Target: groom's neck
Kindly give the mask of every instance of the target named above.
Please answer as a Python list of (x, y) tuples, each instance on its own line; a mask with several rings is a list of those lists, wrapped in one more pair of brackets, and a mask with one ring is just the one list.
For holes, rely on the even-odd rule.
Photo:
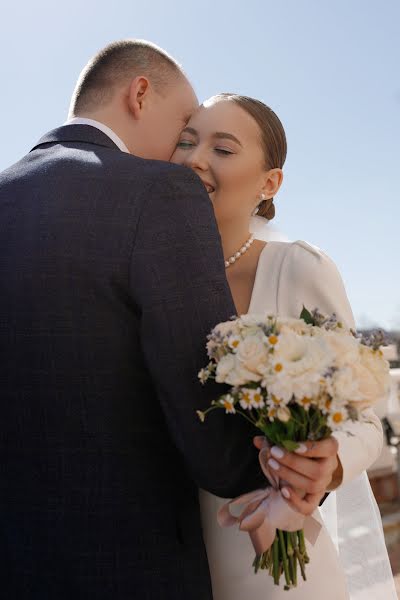
[(129, 124), (125, 123), (123, 116), (118, 116), (117, 110), (105, 110), (103, 109), (98, 111), (82, 111), (75, 113), (70, 113), (69, 118), (76, 117), (90, 119), (99, 122), (111, 129), (124, 143), (132, 155), (135, 153), (127, 133), (129, 130)]

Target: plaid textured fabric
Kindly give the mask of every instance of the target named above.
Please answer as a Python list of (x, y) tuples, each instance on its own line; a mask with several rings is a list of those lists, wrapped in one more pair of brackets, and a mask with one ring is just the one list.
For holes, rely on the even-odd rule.
[(67, 125), (47, 134), (28, 155), (0, 175), (0, 562), (2, 598), (20, 600), (205, 600), (211, 597), (208, 568), (202, 539), (198, 503), (198, 485), (221, 496), (232, 496), (260, 485), (257, 455), (251, 444), (252, 430), (240, 419), (226, 419), (217, 414), (201, 425), (194, 412), (207, 406), (218, 391), (211, 385), (202, 388), (197, 381), (197, 372), (205, 363), (205, 338), (211, 327), (235, 313), (225, 276), (220, 241), (209, 199), (199, 179), (185, 168), (157, 161), (147, 161), (122, 153), (105, 134), (87, 125)]

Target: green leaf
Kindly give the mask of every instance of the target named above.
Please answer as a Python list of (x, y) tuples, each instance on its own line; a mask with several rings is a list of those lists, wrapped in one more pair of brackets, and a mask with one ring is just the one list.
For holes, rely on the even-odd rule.
[(304, 305), (303, 304), (303, 308), (299, 318), (303, 319), (306, 323), (307, 324), (314, 325), (314, 320), (311, 313), (306, 309)]
[(283, 440), (282, 442), (281, 440), (281, 445), (287, 450), (290, 452), (294, 451), (295, 450), (299, 447), (299, 445), (296, 441), (290, 440)]

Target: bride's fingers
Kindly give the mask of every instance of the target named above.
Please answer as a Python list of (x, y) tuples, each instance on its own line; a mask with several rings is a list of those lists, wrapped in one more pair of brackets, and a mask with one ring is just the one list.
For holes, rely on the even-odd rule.
[(253, 443), (255, 447), (259, 450), (260, 450), (268, 446), (268, 443), (265, 437), (263, 436), (255, 436), (253, 439)]
[(288, 504), (295, 510), (305, 516), (310, 516), (318, 507), (320, 502), (324, 495), (323, 493), (312, 494), (308, 494), (302, 499), (292, 488), (284, 487), (281, 491), (282, 495), (285, 499)]
[(281, 465), (283, 465), (302, 475), (315, 481), (320, 480), (325, 480), (330, 481), (333, 472), (337, 466), (337, 459), (335, 456), (327, 458), (313, 459), (297, 455), (291, 452), (286, 452), (280, 448), (273, 447), (270, 452), (271, 457), (277, 461)]
[(282, 465), (278, 465), (272, 458), (268, 462), (269, 469), (278, 475), (280, 479), (285, 481), (291, 488), (295, 488), (303, 490), (307, 494), (316, 494), (324, 492), (328, 483), (327, 480), (313, 480), (298, 473)]
[(298, 449), (293, 452), (304, 457), (311, 458), (327, 458), (336, 455), (338, 451), (338, 443), (336, 439), (332, 436), (324, 440), (313, 442), (309, 441), (300, 443), (300, 445)]
[[(315, 484), (315, 489), (306, 489), (312, 493), (328, 486), (332, 480), (333, 474), (337, 468), (338, 464), (338, 460), (336, 456), (325, 458), (315, 459), (299, 456), (291, 452), (286, 452), (280, 448), (274, 447), (267, 453), (264, 449), (261, 453), (261, 461), (278, 474), (281, 479), (286, 479), (289, 472), (291, 484), (295, 474), (302, 477), (302, 480), (312, 480)], [(296, 487), (304, 487), (300, 485)]]

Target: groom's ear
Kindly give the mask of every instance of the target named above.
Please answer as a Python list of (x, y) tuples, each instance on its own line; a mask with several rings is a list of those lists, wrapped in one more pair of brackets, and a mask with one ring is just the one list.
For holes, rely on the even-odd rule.
[(142, 76), (136, 76), (132, 81), (129, 87), (128, 96), (128, 107), (132, 115), (136, 119), (140, 119), (144, 106), (145, 101), (146, 101), (149, 94), (150, 86), (150, 82), (146, 77)]

